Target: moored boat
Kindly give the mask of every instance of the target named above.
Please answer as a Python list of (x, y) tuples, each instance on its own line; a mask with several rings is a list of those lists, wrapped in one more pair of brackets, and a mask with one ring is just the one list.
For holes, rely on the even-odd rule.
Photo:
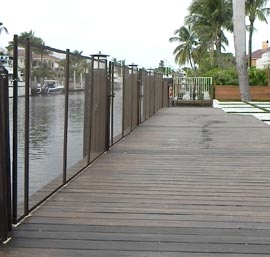
[(44, 83), (41, 89), (41, 93), (44, 94), (60, 94), (64, 92), (64, 86), (61, 84), (60, 84), (58, 80), (46, 79), (48, 80), (44, 80)]
[[(0, 56), (0, 62), (3, 67), (8, 71), (9, 92), (9, 98), (11, 98), (13, 97), (14, 89), (14, 85), (13, 66), (13, 61), (11, 57), (7, 56)], [(25, 96), (25, 83), (22, 78), (22, 75), (19, 71), (17, 77), (17, 95), (20, 96)]]

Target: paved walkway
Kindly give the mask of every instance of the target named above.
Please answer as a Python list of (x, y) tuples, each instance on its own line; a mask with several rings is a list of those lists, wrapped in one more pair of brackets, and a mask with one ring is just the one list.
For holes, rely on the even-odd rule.
[(270, 125), (270, 102), (220, 102), (216, 100), (215, 99), (214, 104), (217, 108), (221, 108), (227, 113), (233, 113), (247, 115), (251, 115), (262, 121), (263, 121), (267, 124)]
[(205, 108), (187, 108), (164, 108), (136, 129), (127, 137), (121, 141), (67, 186), (54, 196), (14, 230), (11, 241), (0, 248), (0, 257), (42, 256), (129, 257), (263, 257), (270, 256), (270, 129), (268, 125), (250, 116), (224, 113), (221, 109)]

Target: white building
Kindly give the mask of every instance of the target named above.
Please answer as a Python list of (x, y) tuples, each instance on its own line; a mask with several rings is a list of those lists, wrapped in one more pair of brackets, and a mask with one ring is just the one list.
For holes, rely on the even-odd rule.
[(256, 68), (260, 69), (269, 68), (270, 66), (270, 51), (267, 52), (262, 54), (261, 58), (259, 58), (256, 62)]
[[(31, 56), (32, 62), (32, 67), (35, 68), (39, 68), (41, 63), (47, 63), (48, 67), (49, 67), (54, 70), (57, 70), (59, 67), (59, 63), (61, 60), (61, 59), (55, 56), (48, 54), (42, 54), (44, 55), (38, 54), (33, 52)], [(19, 49), (18, 52), (18, 65), (20, 69), (24, 69), (25, 65), (25, 50), (23, 49)]]
[(263, 41), (262, 44), (262, 48), (253, 52), (251, 56), (252, 58), (252, 66), (257, 68), (261, 69), (269, 67), (270, 61), (270, 48), (268, 45), (268, 41)]

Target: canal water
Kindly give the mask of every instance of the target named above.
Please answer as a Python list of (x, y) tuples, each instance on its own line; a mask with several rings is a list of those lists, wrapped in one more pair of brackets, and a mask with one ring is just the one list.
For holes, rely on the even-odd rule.
[[(61, 94), (57, 95), (40, 96), (30, 96), (29, 113), (30, 120), (29, 125), (29, 158), (30, 196), (34, 193), (57, 177), (63, 173), (63, 156), (64, 134), (64, 122), (65, 100), (65, 96)], [(68, 167), (70, 167), (83, 158), (83, 134), (84, 112), (84, 92), (80, 93), (74, 93), (69, 96), (68, 150), (69, 154), (67, 162)], [(18, 199), (22, 201), (24, 183), (25, 145), (24, 141), (25, 133), (25, 97), (19, 97), (18, 100)], [(12, 124), (12, 113), (13, 100), (11, 97), (10, 102), (10, 124)], [(11, 126), (11, 137), (12, 135), (12, 125)]]
[[(61, 177), (63, 173), (63, 165), (64, 127), (65, 95), (60, 94), (56, 95), (45, 95), (30, 96), (29, 103), (29, 115), (30, 119), (29, 126), (29, 193), (30, 197), (44, 187), (53, 181), (49, 189), (51, 191), (61, 185), (62, 181)], [(84, 90), (80, 92), (74, 92), (69, 94), (67, 157), (67, 178), (71, 177), (75, 173), (71, 168), (79, 163), (82, 166), (86, 164), (86, 159), (83, 152), (84, 136), (85, 98)], [(22, 203), (24, 194), (25, 146), (25, 97), (19, 97), (18, 100), (18, 189), (18, 203)], [(114, 120), (113, 133), (114, 138), (122, 134), (122, 88), (115, 91), (113, 114)], [(10, 97), (10, 113), (11, 135), (11, 151), (13, 151), (12, 146), (12, 117), (13, 99)], [(69, 174), (69, 169), (73, 172)]]
[[(63, 183), (64, 157), (63, 151), (64, 147), (65, 95), (59, 94), (57, 95), (42, 95), (30, 96), (29, 101), (29, 194), (30, 197), (41, 191), (46, 191), (48, 195)], [(90, 117), (89, 113), (85, 114), (85, 110), (90, 108), (85, 108), (85, 91), (78, 92), (69, 92), (68, 111), (67, 158), (67, 180), (87, 164), (87, 156), (84, 156), (84, 143), (89, 144), (85, 138), (85, 134), (89, 136), (89, 131), (85, 133), (85, 117)], [(131, 113), (129, 117), (123, 117), (123, 72), (121, 69), (116, 77), (114, 83), (114, 91), (111, 95), (113, 96), (113, 107), (111, 106), (113, 121), (113, 127), (110, 127), (111, 138), (115, 142), (122, 138), (123, 124), (123, 119), (125, 119), (125, 134), (130, 132), (132, 125), (129, 121), (133, 122)], [(19, 205), (23, 202), (25, 190), (25, 169), (26, 163), (25, 148), (25, 96), (18, 97), (18, 126), (17, 141), (18, 145), (17, 150), (18, 179), (17, 196)], [(10, 107), (10, 129), (11, 160), (12, 162), (13, 122), (13, 98), (9, 98)], [(140, 107), (142, 116), (144, 112), (144, 105), (143, 100), (144, 88), (143, 83), (140, 94)], [(132, 106), (126, 106), (125, 114), (134, 111)], [(130, 83), (131, 88), (129, 89), (132, 95), (132, 87)], [(50, 188), (45, 186), (50, 185)]]

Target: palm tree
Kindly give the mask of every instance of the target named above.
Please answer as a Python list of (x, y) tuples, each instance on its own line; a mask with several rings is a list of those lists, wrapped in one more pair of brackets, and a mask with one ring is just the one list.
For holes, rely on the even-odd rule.
[(270, 8), (267, 8), (266, 5), (268, 2), (268, 0), (246, 0), (246, 16), (248, 16), (249, 20), (249, 24), (248, 28), (249, 32), (248, 49), (249, 59), (249, 67), (251, 67), (251, 63), (252, 55), (251, 57), (252, 51), (252, 41), (254, 29), (254, 23), (256, 19), (257, 19), (263, 22), (268, 23), (267, 21), (267, 17), (270, 13)]
[[(45, 42), (40, 38), (35, 36), (35, 32), (31, 30), (28, 32), (22, 32), (18, 37), (18, 44), (21, 46), (25, 46), (25, 43), (27, 39), (29, 39), (32, 45), (37, 47), (44, 46), (45, 44)], [(12, 51), (13, 47), (13, 41), (10, 41), (8, 47), (6, 47), (10, 50), (8, 51)], [(42, 50), (37, 50), (37, 52), (41, 51)]]
[(185, 64), (189, 63), (191, 68), (194, 69), (194, 53), (195, 48), (198, 43), (196, 39), (195, 33), (188, 27), (182, 26), (173, 33), (177, 36), (175, 36), (170, 38), (169, 41), (172, 42), (176, 42), (180, 44), (174, 49), (173, 53), (175, 56), (175, 62), (181, 65), (185, 65)]
[(2, 32), (3, 31), (8, 34), (8, 31), (6, 27), (2, 25), (4, 24), (1, 22), (0, 23), (0, 35)]
[(43, 41), (40, 37), (36, 37), (34, 31), (30, 30), (29, 32), (22, 32), (18, 37), (19, 45), (21, 40), (21, 42), (26, 42), (26, 41), (28, 38), (30, 42), (32, 47), (33, 52), (40, 55), (40, 61), (42, 65), (44, 55), (45, 56), (49, 54), (51, 52), (44, 48), (45, 44), (44, 39)]
[(250, 99), (249, 87), (247, 70), (246, 53), (246, 35), (245, 12), (245, 0), (233, 0), (233, 14), (234, 32), (235, 46), (236, 60), (238, 73), (240, 92), (242, 102), (243, 101), (249, 101)]
[(221, 56), (222, 48), (224, 48), (224, 44), (228, 46), (228, 41), (224, 33), (224, 30), (232, 31), (232, 4), (231, 0), (193, 0), (189, 8), (190, 14), (185, 17), (185, 24), (191, 25), (193, 29), (196, 33), (201, 42), (208, 43), (208, 49), (211, 53), (215, 49), (217, 53), (218, 65), (220, 68), (221, 64)]
[[(49, 64), (43, 61), (44, 57), (45, 56), (50, 54), (50, 51), (46, 49), (45, 44), (45, 43), (40, 37), (36, 37), (34, 32), (35, 31), (31, 30), (28, 32), (22, 32), (18, 37), (18, 45), (21, 47), (25, 48), (27, 40), (29, 39), (30, 44), (31, 48), (31, 55), (32, 57), (34, 52), (36, 54), (36, 58), (39, 57), (40, 59), (38, 65), (37, 64), (33, 67), (32, 72), (31, 74), (32, 78), (36, 77), (37, 81), (41, 83), (42, 78), (47, 77), (51, 77), (54, 75), (54, 71), (52, 69), (49, 65)], [(11, 50), (13, 49), (13, 42), (12, 40), (9, 44), (8, 48)]]
[[(69, 68), (70, 75), (72, 79), (71, 81), (74, 83), (74, 87), (76, 87), (78, 82), (83, 88), (83, 82), (85, 79), (85, 75), (87, 72), (89, 68), (89, 59), (88, 59), (83, 56), (82, 55), (83, 51), (75, 50), (70, 53), (70, 63)], [(61, 64), (64, 68), (65, 63), (61, 62), (60, 65), (61, 67)]]
[(31, 30), (28, 32), (22, 32), (18, 37), (19, 41), (26, 41), (26, 39), (29, 39), (31, 43), (37, 46), (41, 46), (46, 44), (45, 43), (41, 38), (35, 36), (35, 32)]

